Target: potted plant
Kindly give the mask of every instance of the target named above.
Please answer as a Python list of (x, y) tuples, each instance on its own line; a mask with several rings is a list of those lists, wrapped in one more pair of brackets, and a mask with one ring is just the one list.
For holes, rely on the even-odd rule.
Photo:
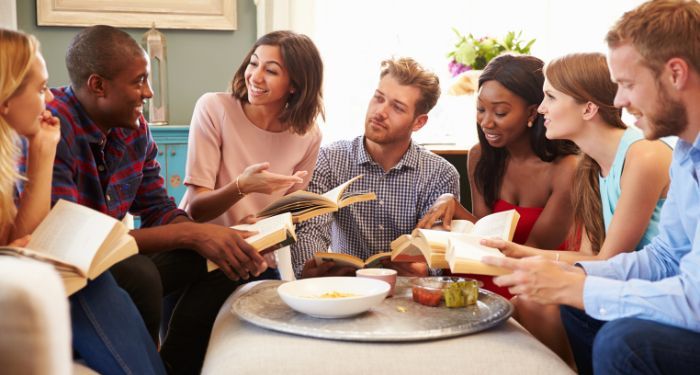
[(532, 39), (528, 41), (522, 40), (522, 31), (517, 33), (510, 31), (501, 39), (489, 36), (479, 38), (475, 38), (472, 34), (465, 35), (461, 34), (458, 30), (453, 28), (458, 40), (453, 50), (446, 55), (450, 60), (448, 67), (453, 78), (460, 76), (450, 90), (450, 93), (457, 94), (469, 94), (475, 91), (480, 71), (494, 58), (499, 55), (508, 52), (520, 54), (530, 54), (530, 50), (536, 39)]

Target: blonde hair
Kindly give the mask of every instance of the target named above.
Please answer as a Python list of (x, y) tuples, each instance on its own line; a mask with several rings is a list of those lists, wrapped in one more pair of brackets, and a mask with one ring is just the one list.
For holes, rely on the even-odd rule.
[[(579, 53), (566, 55), (550, 62), (545, 69), (545, 75), (553, 88), (573, 98), (577, 103), (581, 104), (590, 102), (598, 107), (598, 113), (604, 122), (610, 126), (616, 128), (625, 129), (626, 127), (621, 118), (621, 109), (614, 107), (614, 100), (618, 85), (611, 81), (608, 66), (604, 55), (597, 53)], [(596, 254), (600, 250), (605, 238), (605, 231), (599, 186), (600, 166), (589, 156), (584, 154), (575, 173), (575, 179), (578, 183), (573, 184), (571, 192), (574, 210), (575, 228), (585, 228), (593, 250)], [(569, 242), (572, 247), (576, 247), (578, 238), (572, 238)], [(579, 232), (575, 231), (574, 236)]]
[(384, 60), (381, 64), (381, 68), (380, 79), (388, 74), (397, 80), (400, 85), (407, 86), (411, 86), (419, 89), (421, 95), (415, 104), (415, 116), (426, 114), (435, 106), (440, 96), (440, 85), (438, 77), (434, 73), (429, 71), (424, 68), (412, 58), (403, 57), (405, 58)]
[[(38, 49), (38, 42), (33, 36), (19, 32), (0, 28), (0, 73), (0, 105), (24, 90), (25, 79)], [(6, 233), (8, 226), (12, 225), (16, 212), (14, 197), (15, 182), (21, 177), (17, 170), (17, 160), (19, 153), (17, 134), (4, 118), (0, 115), (0, 233)]]
[(631, 43), (644, 59), (643, 63), (656, 73), (660, 72), (664, 64), (673, 57), (681, 57), (698, 72), (700, 72), (700, 45), (697, 40), (700, 33), (700, 5), (697, 1), (677, 0), (657, 0), (647, 2), (624, 14), (609, 31), (606, 37), (606, 41), (609, 46), (614, 48), (626, 43)]

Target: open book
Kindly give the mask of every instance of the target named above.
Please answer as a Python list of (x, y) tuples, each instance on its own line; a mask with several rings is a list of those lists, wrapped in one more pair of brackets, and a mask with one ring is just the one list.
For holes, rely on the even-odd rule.
[[(450, 268), (453, 273), (480, 273), (477, 271), (456, 271), (451, 268), (449, 262), (451, 260), (454, 264), (464, 268), (459, 260), (468, 259), (465, 255), (469, 250), (453, 251), (450, 254), (452, 258), (447, 260), (446, 254), (448, 250), (448, 245), (452, 244), (453, 249), (456, 245), (461, 249), (470, 249), (464, 244), (477, 243), (483, 238), (498, 238), (511, 241), (520, 215), (514, 210), (509, 210), (487, 215), (474, 223), (464, 220), (453, 220), (451, 231), (431, 229), (416, 229), (409, 235), (402, 235), (391, 243), (392, 255), (392, 261), (400, 262), (405, 261), (426, 261), (430, 268)], [(477, 256), (480, 264), (481, 256)], [(485, 248), (479, 244), (479, 248)]]
[(109, 216), (84, 206), (60, 199), (46, 217), (31, 235), (31, 239), (26, 248), (10, 247), (0, 247), (0, 253), (27, 257), (53, 264), (62, 278), (68, 296), (85, 287), (88, 281), (97, 277), (116, 263), (138, 252), (137, 245), (133, 237), (128, 234), (128, 228), (121, 222)]
[(382, 266), (381, 261), (384, 259), (389, 259), (392, 254), (389, 252), (383, 252), (371, 256), (365, 260), (353, 255), (342, 253), (320, 252), (313, 255), (317, 266), (324, 262), (332, 261), (336, 263), (337, 266), (345, 266), (359, 268), (376, 268)]
[[(245, 239), (245, 240), (261, 253), (271, 251), (293, 244), (297, 239), (291, 213), (288, 212), (263, 219), (253, 224), (242, 224), (234, 226), (231, 228), (242, 230), (256, 232), (258, 233)], [(207, 265), (208, 271), (218, 269), (218, 265), (208, 260)]]
[(291, 211), (294, 222), (303, 221), (316, 216), (335, 211), (346, 206), (357, 202), (373, 200), (376, 199), (376, 194), (372, 192), (364, 192), (346, 193), (346, 191), (353, 182), (363, 176), (359, 175), (323, 194), (318, 194), (302, 190), (296, 191), (288, 195), (284, 196), (273, 202), (256, 215), (260, 217), (265, 217)]

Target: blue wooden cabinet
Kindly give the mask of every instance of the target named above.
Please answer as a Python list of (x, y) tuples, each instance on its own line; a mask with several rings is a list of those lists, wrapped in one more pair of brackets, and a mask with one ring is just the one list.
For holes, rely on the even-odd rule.
[[(157, 159), (161, 167), (161, 175), (165, 181), (165, 186), (170, 197), (174, 199), (175, 203), (179, 204), (186, 190), (184, 183), (185, 171), (187, 156), (187, 147), (189, 126), (171, 125), (165, 126), (150, 126), (153, 137), (158, 147), (158, 152)], [(134, 226), (139, 229), (140, 223), (139, 217), (134, 217)]]
[(174, 198), (175, 202), (179, 204), (186, 190), (184, 185), (185, 169), (187, 157), (187, 146), (189, 126), (176, 126), (151, 126), (150, 128), (154, 139), (157, 144), (159, 149), (157, 159), (161, 166), (161, 174), (165, 181), (165, 185), (169, 195)]

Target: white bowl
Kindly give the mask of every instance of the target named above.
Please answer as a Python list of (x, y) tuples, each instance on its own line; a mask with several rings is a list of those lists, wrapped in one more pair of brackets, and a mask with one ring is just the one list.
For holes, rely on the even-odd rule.
[[(383, 281), (374, 279), (351, 277), (318, 277), (288, 282), (279, 286), (277, 290), (282, 300), (293, 309), (299, 312), (320, 318), (340, 318), (352, 316), (366, 311), (382, 302), (390, 290), (390, 285)], [(322, 295), (335, 292), (352, 295), (347, 297), (323, 298)]]

